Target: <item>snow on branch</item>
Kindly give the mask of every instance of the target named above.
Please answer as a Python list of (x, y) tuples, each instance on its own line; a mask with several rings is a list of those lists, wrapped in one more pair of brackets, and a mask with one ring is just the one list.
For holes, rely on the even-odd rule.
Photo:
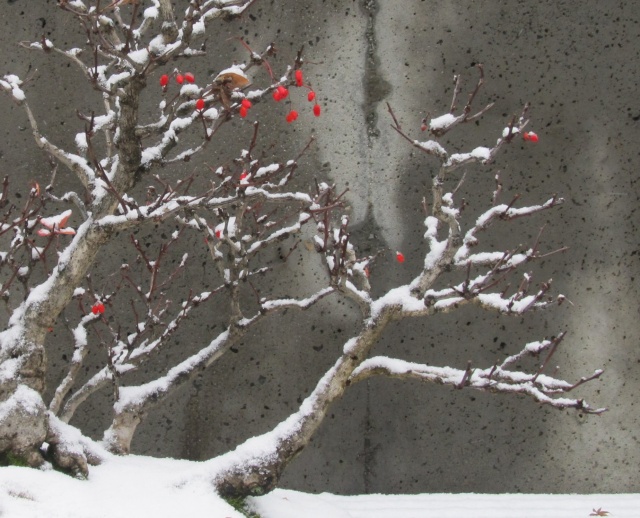
[(109, 450), (123, 453), (129, 451), (132, 436), (142, 416), (155, 404), (184, 383), (192, 379), (194, 375), (209, 367), (228, 350), (250, 329), (268, 314), (290, 308), (304, 310), (309, 308), (335, 290), (326, 287), (311, 296), (300, 300), (288, 298), (261, 301), (260, 311), (250, 318), (242, 317), (237, 318), (205, 347), (168, 370), (166, 374), (144, 384), (136, 386), (120, 386), (118, 392), (118, 396), (114, 405), (115, 416), (112, 425), (105, 431), (103, 443)]
[(3, 80), (0, 80), (0, 86), (4, 91), (11, 92), (14, 99), (19, 100), (19, 104), (23, 106), (27, 114), (28, 118), (36, 144), (42, 149), (52, 155), (76, 174), (84, 186), (87, 187), (95, 181), (95, 175), (93, 169), (88, 166), (86, 159), (74, 154), (66, 152), (62, 149), (52, 143), (41, 134), (35, 117), (26, 101), (26, 98), (21, 89), (17, 99), (16, 94), (16, 86), (23, 83), (15, 76), (5, 76)]
[(86, 326), (99, 318), (98, 314), (89, 314), (84, 316), (81, 321), (73, 331), (74, 341), (74, 351), (70, 363), (68, 373), (57, 388), (51, 401), (48, 409), (55, 415), (60, 411), (63, 401), (73, 386), (88, 353), (88, 348), (87, 331)]
[(539, 403), (559, 408), (574, 408), (587, 413), (599, 414), (605, 412), (606, 408), (592, 408), (584, 400), (555, 396), (567, 393), (582, 384), (600, 377), (603, 371), (598, 369), (593, 375), (581, 379), (576, 383), (571, 383), (541, 373), (548, 360), (541, 367), (538, 372), (532, 373), (508, 370), (508, 366), (525, 356), (536, 356), (549, 349), (548, 358), (552, 355), (564, 334), (554, 339), (527, 344), (519, 354), (507, 358), (502, 364), (482, 369), (472, 368), (470, 361), (465, 369), (432, 366), (383, 356), (373, 357), (362, 362), (351, 374), (350, 380), (352, 384), (380, 375), (402, 379), (416, 379), (422, 381), (449, 385), (457, 389), (467, 388), (496, 393), (513, 393), (529, 396)]

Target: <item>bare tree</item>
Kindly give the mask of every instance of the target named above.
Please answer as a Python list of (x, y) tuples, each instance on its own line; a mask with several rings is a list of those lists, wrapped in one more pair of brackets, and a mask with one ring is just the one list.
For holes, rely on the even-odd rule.
[[(254, 103), (285, 100), (291, 89), (301, 89), (313, 104), (315, 94), (303, 77), (303, 53), (277, 78), (268, 62), (276, 48), (271, 44), (261, 54), (250, 49), (247, 63), (227, 67), (201, 86), (193, 75), (169, 64), (206, 56), (200, 43), (212, 22), (241, 15), (255, 0), (191, 0), (180, 18), (169, 0), (99, 2), (59, 0), (59, 7), (79, 22), (86, 35), (85, 48), (62, 49), (48, 39), (22, 45), (28, 49), (62, 57), (78, 67), (103, 104), (102, 113), (79, 114), (85, 129), (76, 135), (76, 151), (65, 150), (41, 131), (24, 92), (25, 82), (12, 74), (0, 79), (0, 88), (24, 109), (37, 146), (50, 158), (51, 172), (47, 187), (32, 183), (26, 202), (20, 208), (9, 199), (9, 178), (4, 180), (1, 198), (1, 294), (11, 316), (0, 338), (0, 453), (5, 462), (21, 460), (35, 467), (47, 462), (84, 477), (90, 464), (100, 463), (107, 451), (127, 455), (137, 427), (156, 403), (211, 365), (260, 322), (278, 312), (307, 309), (326, 297), (343, 297), (359, 308), (362, 323), (298, 410), (264, 436), (250, 439), (229, 453), (205, 463), (208, 475), (221, 494), (241, 496), (272, 490), (286, 465), (306, 446), (331, 406), (351, 385), (377, 375), (436, 382), (458, 388), (525, 395), (542, 404), (597, 413), (582, 400), (563, 396), (581, 384), (600, 376), (601, 370), (572, 384), (543, 373), (565, 333), (524, 344), (520, 352), (490, 366), (441, 367), (389, 357), (370, 357), (371, 349), (391, 322), (454, 311), (469, 303), (484, 310), (517, 315), (562, 304), (564, 296), (550, 297), (551, 280), (536, 285), (524, 266), (558, 251), (541, 252), (539, 240), (519, 250), (476, 251), (482, 231), (517, 218), (532, 218), (563, 203), (557, 195), (538, 205), (518, 207), (518, 198), (499, 204), (500, 181), (490, 206), (465, 230), (461, 224), (462, 202), (455, 202), (464, 174), (450, 193), (445, 188), (460, 168), (472, 162), (490, 166), (503, 147), (518, 138), (537, 139), (527, 131), (527, 107), (508, 122), (492, 147), (478, 147), (467, 153), (449, 153), (437, 139), (457, 126), (481, 116), (490, 106), (472, 114), (472, 103), (482, 85), (484, 72), (461, 112), (456, 114), (461, 81), (457, 77), (449, 113), (422, 123), (430, 136), (425, 142), (410, 138), (389, 106), (390, 119), (399, 136), (440, 163), (426, 207), (424, 263), (411, 282), (372, 297), (369, 274), (376, 257), (360, 257), (351, 242), (344, 191), (319, 179), (300, 192), (292, 188), (299, 161), (312, 141), (299, 154), (280, 162), (265, 162), (259, 152), (259, 124), (255, 122), (236, 158), (209, 167), (209, 179), (183, 174), (183, 164), (215, 142), (226, 122), (247, 117)], [(264, 252), (279, 246), (293, 254), (307, 223), (327, 277), (324, 286), (302, 297), (282, 297), (264, 281), (273, 271)], [(225, 307), (223, 328), (212, 333), (197, 350), (146, 383), (137, 383), (135, 373), (174, 344), (175, 334), (192, 323), (191, 315), (213, 301)], [(176, 304), (168, 294), (176, 277), (192, 265), (179, 244), (194, 237), (205, 242), (217, 272), (204, 289), (191, 288)], [(112, 392), (114, 418), (98, 444), (67, 423), (81, 405), (104, 389)], [(69, 329), (74, 348), (65, 376), (46, 402), (47, 349), (55, 346), (48, 333), (61, 319)], [(110, 274), (106, 289), (93, 282), (102, 249), (118, 239), (128, 243), (136, 259)], [(135, 237), (139, 228), (162, 225), (155, 253)], [(104, 359), (102, 368), (88, 378), (82, 369), (92, 354)], [(59, 194), (58, 165), (71, 176), (75, 188)], [(251, 86), (247, 74), (262, 67), (267, 70), (263, 88)], [(144, 121), (140, 103), (158, 100), (156, 118)], [(514, 369), (526, 357), (542, 358), (530, 373)], [(285, 118), (293, 123), (299, 113), (291, 109)], [(312, 112), (318, 117), (322, 108), (315, 102)], [(514, 289), (509, 281), (520, 275)]]

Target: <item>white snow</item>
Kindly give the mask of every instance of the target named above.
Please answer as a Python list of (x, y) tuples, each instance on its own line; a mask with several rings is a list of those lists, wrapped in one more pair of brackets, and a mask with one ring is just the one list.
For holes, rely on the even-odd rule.
[(6, 416), (16, 412), (18, 412), (35, 415), (43, 410), (42, 399), (38, 393), (25, 385), (19, 385), (11, 396), (0, 404), (0, 422), (4, 420)]
[(379, 495), (341, 496), (325, 493), (313, 495), (284, 490), (276, 490), (268, 495), (252, 499), (252, 507), (264, 518), (431, 518), (586, 518), (595, 510), (609, 511), (611, 518), (628, 518), (638, 516), (637, 507), (640, 503), (640, 495), (635, 494), (613, 495), (547, 495), (513, 494), (494, 495), (470, 494)]
[(159, 13), (158, 8), (155, 6), (151, 7), (149, 7), (144, 10), (144, 18), (149, 18), (154, 19), (158, 17)]
[(88, 147), (88, 143), (86, 138), (86, 134), (85, 132), (81, 132), (76, 134), (75, 140), (77, 148), (78, 148), (79, 152), (84, 153), (87, 151)]
[(129, 58), (133, 61), (141, 65), (146, 65), (149, 59), (149, 53), (147, 49), (142, 49), (133, 51), (128, 54)]
[(216, 77), (216, 79), (226, 75), (230, 75), (230, 74), (239, 76), (244, 79), (248, 81), (247, 77), (242, 66), (238, 65), (233, 65), (228, 68), (221, 71)]
[(391, 289), (384, 295), (371, 303), (371, 318), (374, 319), (388, 306), (394, 306), (398, 307), (404, 312), (410, 313), (413, 312), (418, 313), (425, 310), (424, 301), (411, 295), (410, 289), (410, 285), (404, 285), (399, 287)]
[(456, 116), (450, 113), (448, 113), (433, 119), (429, 123), (429, 130), (437, 130), (445, 128), (449, 126), (455, 122), (457, 118)]
[(447, 156), (447, 151), (437, 142), (433, 140), (422, 142), (414, 139), (413, 144), (422, 149), (428, 153), (438, 156), (445, 157)]
[(217, 109), (212, 107), (203, 112), (203, 115), (205, 119), (210, 120), (215, 120), (219, 117), (219, 113)]
[(480, 146), (481, 147), (477, 147), (471, 152), (471, 156), (482, 160), (489, 160), (490, 158), (491, 149), (486, 147)]
[[(109, 456), (102, 465), (91, 467), (89, 481), (78, 480), (52, 470), (44, 471), (18, 467), (0, 468), (0, 517), (5, 518), (174, 518), (178, 516), (222, 518), (244, 518), (241, 514), (216, 495), (207, 479), (201, 476), (202, 463), (136, 456), (120, 457)], [(586, 518), (597, 509), (609, 512), (612, 518), (637, 518), (640, 507), (640, 494), (541, 495), (537, 494), (442, 494), (341, 496), (325, 493), (315, 495), (283, 489), (278, 489), (267, 495), (248, 499), (249, 506), (263, 518), (567, 518)]]

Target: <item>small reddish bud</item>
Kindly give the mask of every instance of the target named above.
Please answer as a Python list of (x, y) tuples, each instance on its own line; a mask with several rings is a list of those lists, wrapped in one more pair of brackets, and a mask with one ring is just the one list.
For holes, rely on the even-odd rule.
[(298, 118), (298, 112), (292, 109), (286, 117), (286, 121), (289, 123), (293, 122), (294, 121)]
[(241, 106), (239, 110), (239, 114), (241, 118), (245, 118), (246, 117), (248, 113), (248, 109), (244, 106)]
[(193, 74), (191, 73), (185, 73), (184, 78), (188, 83), (195, 83), (195, 78)]
[(398, 251), (397, 253), (396, 251), (396, 258), (397, 262), (402, 263), (404, 263), (405, 259), (405, 258), (404, 254)]
[(251, 101), (247, 99), (243, 99), (241, 102), (242, 107), (248, 109), (252, 107), (252, 105)]
[(169, 81), (169, 77), (167, 74), (163, 74), (160, 78), (160, 83), (161, 87), (165, 87), (168, 85)]
[(368, 278), (370, 277), (370, 271), (368, 266), (365, 266), (364, 271), (365, 277)]
[(537, 143), (539, 139), (537, 134), (533, 132), (527, 132), (523, 133), (523, 138), (525, 141), (529, 141), (535, 143)]
[(316, 96), (315, 92), (313, 90), (309, 92), (307, 97), (309, 102), (313, 102)]
[(215, 230), (215, 236), (216, 238), (220, 238), (221, 236), (221, 230)]
[(178, 74), (175, 79), (178, 84), (183, 84), (184, 82), (184, 76), (182, 74)]
[(319, 104), (315, 104), (313, 108), (313, 112), (316, 117), (319, 117), (321, 114), (321, 107)]
[(426, 131), (427, 129), (427, 124), (423, 123), (422, 123), (420, 127), (421, 131)]
[(196, 105), (195, 105), (197, 110), (202, 111), (204, 108), (205, 107), (205, 103), (203, 99), (201, 98), (196, 101)]
[(299, 87), (303, 85), (303, 74), (301, 70), (297, 70), (296, 69), (295, 74), (296, 85), (299, 86)]

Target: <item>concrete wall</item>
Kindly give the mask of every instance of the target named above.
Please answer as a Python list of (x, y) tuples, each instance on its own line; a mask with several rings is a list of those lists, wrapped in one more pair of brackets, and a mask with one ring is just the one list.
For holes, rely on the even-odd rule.
[[(355, 240), (365, 249), (402, 249), (408, 261), (400, 266), (387, 254), (372, 271), (376, 294), (413, 277), (424, 253), (421, 200), (427, 194), (436, 162), (414, 152), (390, 127), (386, 101), (416, 137), (422, 116), (445, 112), (450, 101), (452, 73), (463, 73), (465, 87), (476, 83), (475, 63), (485, 63), (486, 86), (477, 103), (497, 102), (495, 108), (476, 125), (465, 127), (445, 141), (464, 150), (492, 142), (511, 114), (519, 112), (524, 101), (532, 102), (532, 128), (541, 136), (539, 145), (513, 145), (499, 157), (495, 169), (470, 168), (464, 188), (471, 218), (489, 202), (495, 170), (501, 170), (506, 198), (521, 192), (523, 203), (535, 203), (556, 192), (567, 199), (562, 209), (541, 215), (532, 226), (506, 225), (485, 237), (492, 246), (530, 243), (545, 223), (544, 246), (549, 251), (567, 244), (571, 250), (534, 266), (536, 280), (554, 279), (554, 288), (574, 302), (555, 311), (508, 319), (469, 308), (451, 315), (394, 326), (375, 350), (412, 360), (463, 366), (467, 359), (489, 364), (525, 343), (566, 329), (569, 333), (555, 359), (561, 376), (573, 380), (600, 367), (607, 369), (603, 379), (580, 389), (590, 402), (611, 408), (601, 417), (545, 409), (525, 400), (380, 379), (353, 388), (335, 407), (310, 447), (293, 464), (284, 478), (286, 488), (343, 493), (370, 492), (640, 492), (637, 393), (640, 380), (638, 266), (640, 104), (638, 100), (640, 11), (635, 2), (542, 0), (538, 2), (387, 0), (259, 0), (248, 15), (209, 37), (209, 68), (193, 68), (197, 75), (212, 72), (243, 56), (242, 47), (226, 38), (241, 35), (258, 50), (273, 40), (282, 51), (272, 65), (283, 68), (303, 43), (307, 60), (306, 75), (313, 81), (324, 109), (322, 118), (302, 117), (295, 128), (285, 126), (273, 105), (258, 107), (265, 114), (266, 139), (282, 157), (302, 147), (312, 131), (319, 142), (306, 158), (305, 173), (329, 177), (350, 188)], [(357, 323), (355, 309), (331, 299), (307, 314), (287, 315), (271, 320), (209, 371), (151, 415), (133, 442), (136, 452), (201, 459), (220, 453), (247, 437), (267, 430), (294, 409), (348, 338)], [(83, 82), (67, 63), (17, 49), (16, 41), (37, 38), (44, 32), (60, 44), (79, 41), (75, 25), (49, 1), (12, 0), (0, 10), (0, 70), (25, 76), (30, 68), (39, 72), (28, 94), (46, 133), (67, 144), (81, 125), (74, 118), (75, 108), (87, 109), (96, 98), (77, 87)], [(32, 143), (23, 112), (5, 99), (2, 103), (4, 141), (0, 146), (0, 171), (22, 178), (45, 175), (47, 165)], [(307, 292), (320, 281), (314, 268), (290, 265), (278, 281), (285, 292)], [(107, 394), (76, 421), (97, 430), (108, 420)], [(239, 125), (207, 152), (209, 164), (237, 144), (233, 136)], [(64, 332), (57, 330), (50, 362), (58, 366), (66, 346)], [(202, 322), (194, 334), (178, 337), (185, 348), (203, 338), (211, 322)], [(208, 280), (206, 266), (181, 278), (182, 288)], [(152, 241), (153, 230), (141, 236)]]

